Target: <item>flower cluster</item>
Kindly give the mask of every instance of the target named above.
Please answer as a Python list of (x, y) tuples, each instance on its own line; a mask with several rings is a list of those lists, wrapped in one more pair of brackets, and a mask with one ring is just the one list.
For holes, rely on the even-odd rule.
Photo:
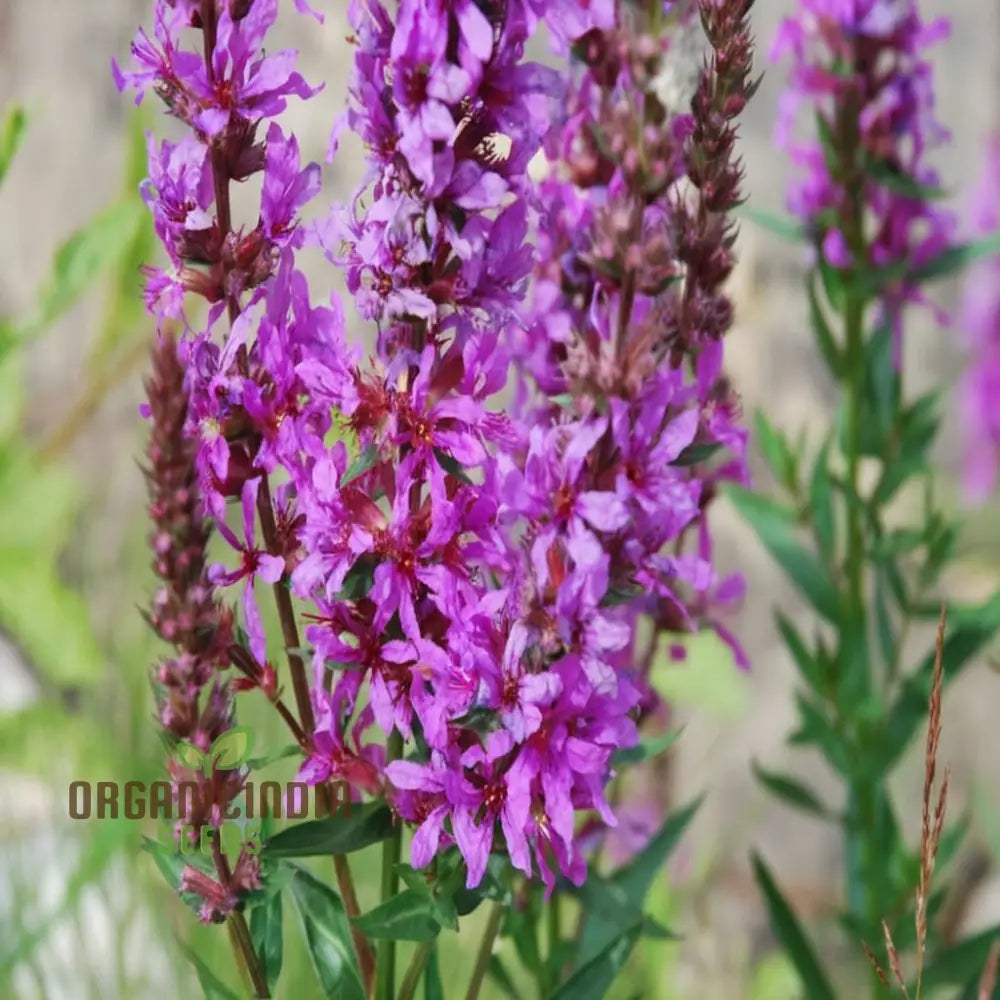
[[(593, 529), (605, 556), (604, 570), (615, 593), (639, 589), (621, 613), (648, 611), (666, 631), (691, 631), (712, 621), (711, 606), (736, 600), (742, 588), (738, 577), (719, 581), (712, 567), (706, 511), (720, 479), (746, 480), (745, 435), (738, 423), (738, 402), (721, 372), (722, 336), (732, 321), (731, 305), (719, 288), (733, 267), (730, 209), (738, 203), (741, 166), (733, 157), (734, 122), (749, 96), (750, 45), (745, 4), (706, 5), (703, 14), (713, 59), (695, 78), (686, 102), (664, 103), (663, 77), (690, 57), (684, 30), (657, 35), (637, 11), (615, 31), (590, 33), (578, 46), (585, 66), (575, 80), (567, 118), (547, 142), (546, 176), (539, 186), (539, 260), (526, 329), (515, 337), (515, 353), (521, 358), (522, 400), (536, 426), (555, 422), (552, 434), (533, 434), (525, 484), (510, 492), (523, 516), (546, 524), (537, 534), (533, 564), (539, 567), (554, 535)], [(567, 426), (578, 428), (575, 466), (562, 469), (552, 460)], [(551, 491), (574, 504), (578, 523), (543, 513)], [(676, 5), (673, 14), (683, 28), (695, 9)], [(710, 460), (718, 451), (727, 457), (723, 463)], [(685, 547), (691, 537), (697, 540), (695, 552)]]
[[(414, 826), (413, 861), (418, 868), (456, 844), (472, 887), (482, 882), (498, 828), (513, 866), (553, 886), (558, 873), (580, 882), (586, 873), (576, 816), (589, 812), (615, 824), (604, 794), (616, 751), (636, 743), (638, 723), (656, 707), (636, 637), (640, 614), (670, 633), (715, 625), (718, 608), (738, 597), (738, 581), (716, 576), (705, 514), (719, 479), (746, 476), (736, 400), (721, 372), (722, 342), (732, 311), (720, 288), (732, 265), (729, 211), (739, 198), (732, 123), (750, 96), (747, 0), (704, 3), (701, 15), (714, 55), (698, 77), (690, 113), (667, 107), (657, 98), (679, 11), (599, 0), (401, 0), (393, 16), (376, 0), (353, 0), (348, 10), (355, 53), (349, 112), (337, 128), (351, 127), (366, 143), (369, 170), (355, 199), (308, 229), (296, 217), (318, 188), (318, 167), (300, 167), (298, 148), (270, 118), (293, 96), (312, 96), (287, 54), (265, 56), (262, 40), (275, 15), (275, 0), (159, 0), (155, 43), (142, 33), (134, 48), (136, 72), (115, 71), (120, 84), (156, 92), (192, 132), (181, 144), (150, 144), (150, 181), (143, 187), (172, 269), (149, 274), (148, 302), (161, 318), (184, 316), (185, 294), (200, 294), (209, 304), (206, 328), (188, 331), (183, 348), (201, 494), (232, 556), (207, 577), (218, 588), (239, 588), (245, 639), (231, 661), (283, 711), (255, 584), (272, 585), (295, 691), (304, 780), (347, 782), (357, 795), (385, 796), (398, 817)], [(360, 315), (378, 326), (375, 355), (366, 362), (346, 345), (340, 303), (314, 305), (295, 254), (313, 239), (343, 271)], [(229, 184), (262, 170), (264, 178), (258, 223), (246, 234), (230, 220)], [(524, 59), (526, 42), (544, 21), (556, 50), (583, 61), (570, 75)], [(307, 684), (291, 594), (308, 606), (306, 640), (315, 668)], [(541, 156), (552, 162), (551, 178), (537, 185), (528, 169)], [(503, 410), (513, 367), (521, 375), (512, 411)], [(181, 44), (186, 32), (200, 39), (208, 60)], [(226, 522), (228, 500), (239, 501), (239, 529)]]
[[(498, 819), (514, 865), (530, 874), (533, 856), (550, 885), (553, 867), (580, 878), (584, 865), (574, 842), (574, 812), (594, 808), (611, 820), (602, 794), (613, 750), (635, 740), (628, 713), (637, 697), (605, 660), (620, 646), (620, 629), (608, 640), (600, 615), (592, 618), (585, 646), (531, 598), (537, 587), (527, 545), (515, 540), (526, 525), (510, 499), (524, 487), (517, 477), (526, 443), (524, 430), (498, 411), (497, 398), (509, 379), (504, 333), (516, 324), (533, 260), (528, 238), (528, 167), (549, 128), (562, 92), (559, 74), (523, 59), (523, 48), (540, 15), (549, 17), (556, 34), (594, 26), (567, 20), (565, 11), (510, 3), (450, 10), (445, 4), (403, 2), (394, 22), (376, 3), (351, 8), (357, 48), (349, 123), (370, 149), (370, 175), (354, 203), (319, 228), (321, 241), (343, 268), (362, 314), (380, 324), (376, 370), (357, 376), (355, 407), (343, 395), (329, 400), (348, 416), (365, 462), (356, 476), (342, 447), (323, 456), (298, 492), (306, 557), (292, 578), (302, 594), (319, 602), (323, 620), (307, 632), (321, 661), (362, 666), (339, 677), (331, 694), (332, 718), (345, 728), (361, 682), (368, 678), (370, 712), (380, 728), (409, 740), (418, 732), (430, 751), (426, 760), (392, 760), (386, 768), (396, 812), (416, 825), (413, 864), (425, 866), (445, 840), (456, 842), (466, 861), (470, 886), (482, 879)], [(580, 625), (608, 591), (594, 537), (582, 531), (575, 565), (568, 561), (542, 584), (562, 594)], [(573, 463), (572, 427), (554, 428), (549, 441), (554, 461)], [(616, 500), (593, 493), (595, 507)], [(330, 740), (341, 753), (343, 730)]]
[[(171, 261), (171, 270), (148, 269), (147, 302), (158, 315), (179, 317), (185, 292), (197, 293), (212, 303), (235, 300), (243, 291), (261, 286), (274, 272), (281, 248), (293, 237), (297, 210), (319, 189), (319, 167), (299, 172), (297, 143), (272, 125), (263, 141), (258, 141), (261, 122), (282, 113), (290, 96), (307, 98), (316, 93), (294, 69), (295, 52), (264, 53), (264, 37), (277, 18), (277, 0), (224, 3), (190, 0), (158, 0), (155, 13), (155, 41), (141, 28), (131, 48), (136, 69), (128, 72), (113, 64), (114, 77), (119, 89), (133, 88), (139, 104), (151, 89), (163, 100), (169, 113), (189, 127), (191, 133), (177, 144), (148, 137), (150, 174), (141, 191), (153, 214), (155, 229)], [(258, 224), (247, 233), (230, 229), (228, 180), (242, 181), (263, 170), (264, 187)], [(202, 39), (208, 40), (207, 59), (198, 45)]]
[[(907, 302), (925, 302), (919, 288), (906, 272), (929, 261), (949, 244), (954, 224), (952, 216), (932, 203), (940, 178), (927, 161), (927, 154), (947, 141), (950, 133), (934, 118), (933, 73), (924, 50), (947, 36), (951, 27), (946, 18), (924, 23), (914, 0), (854, 0), (802, 0), (797, 17), (784, 20), (771, 50), (774, 60), (790, 54), (794, 62), (775, 138), (805, 176), (790, 190), (789, 208), (809, 226), (827, 264), (837, 269), (880, 269), (884, 272), (883, 305), (894, 331), (899, 355), (902, 309)], [(817, 114), (817, 139), (798, 141), (792, 134), (797, 113), (805, 103)]]
[[(228, 368), (210, 333), (225, 306), (233, 319), (241, 313), (241, 296), (274, 281), (283, 250), (297, 239), (296, 211), (318, 188), (318, 166), (299, 171), (297, 144), (272, 123), (263, 142), (256, 137), (262, 120), (282, 112), (287, 97), (313, 94), (293, 68), (294, 53), (263, 54), (262, 39), (277, 17), (277, 0), (216, 4), (214, 0), (162, 0), (156, 4), (154, 41), (141, 29), (132, 48), (136, 68), (132, 72), (113, 67), (119, 88), (134, 87), (139, 102), (152, 89), (192, 132), (178, 143), (147, 138), (150, 175), (141, 190), (171, 264), (167, 270), (148, 268), (146, 299), (162, 326), (148, 390), (153, 429), (150, 451), (151, 516), (157, 529), (152, 540), (157, 572), (165, 582), (149, 617), (158, 634), (178, 647), (181, 655), (160, 665), (157, 672), (163, 725), (174, 740), (183, 739), (205, 751), (233, 721), (232, 685), (213, 680), (214, 669), (235, 663), (261, 687), (274, 672), (236, 646), (232, 615), (217, 604), (217, 587), (245, 580), (243, 625), (253, 653), (264, 659), (263, 635), (251, 586), (256, 577), (275, 582), (285, 570), (280, 554), (259, 552), (249, 537), (241, 543), (224, 521), (226, 495), (244, 496), (244, 525), (253, 520), (252, 499), (258, 486), (243, 442), (249, 405), (263, 421), (288, 399), (275, 399), (274, 380), (282, 369), (264, 364), (232, 341)], [(181, 887), (201, 898), (205, 921), (222, 920), (259, 878), (256, 859), (242, 851), (233, 868), (217, 853), (217, 880), (188, 865)], [(172, 760), (171, 777), (210, 791), (197, 797), (182, 821), (197, 836), (202, 825), (219, 826), (228, 804), (242, 792), (243, 772), (234, 769), (204, 776)], [(259, 221), (250, 232), (231, 229), (228, 183), (264, 171)], [(241, 559), (237, 571), (205, 566), (204, 506)], [(185, 337), (179, 351), (168, 331), (172, 320), (183, 319), (186, 293), (201, 295), (210, 305), (208, 329)]]
[[(1000, 256), (994, 256), (975, 267), (967, 280), (961, 320), (971, 351), (970, 365), (963, 381), (961, 396), (966, 431), (965, 488), (970, 500), (978, 502), (986, 499), (995, 488), (1000, 460), (1000, 346)], [(987, 148), (980, 179), (974, 194), (972, 226), (974, 234), (985, 235), (1000, 231), (1000, 132), (992, 136)]]

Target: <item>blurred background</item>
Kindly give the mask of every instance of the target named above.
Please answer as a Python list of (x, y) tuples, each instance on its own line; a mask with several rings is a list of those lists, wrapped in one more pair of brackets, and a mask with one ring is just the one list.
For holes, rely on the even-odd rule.
[[(142, 824), (68, 820), (67, 787), (70, 780), (154, 780), (164, 766), (146, 671), (158, 652), (138, 613), (153, 588), (144, 541), (144, 485), (138, 467), (146, 434), (138, 412), (151, 329), (142, 309), (138, 265), (156, 258), (156, 245), (135, 189), (145, 172), (144, 127), (170, 133), (157, 107), (137, 110), (111, 86), (110, 57), (126, 58), (136, 24), (150, 22), (148, 0), (0, 0), (0, 115), (16, 103), (25, 109), (26, 130), (0, 194), (0, 999), (185, 998), (200, 994), (177, 943), (182, 940), (230, 984), (238, 982), (222, 930), (202, 927), (172, 895), (139, 843)], [(746, 858), (755, 846), (781, 874), (789, 898), (822, 938), (824, 917), (840, 891), (840, 846), (824, 827), (767, 799), (750, 772), (753, 759), (825, 785), (823, 767), (783, 747), (794, 718), (793, 673), (772, 626), (772, 606), (795, 612), (793, 597), (768, 557), (729, 510), (718, 510), (722, 562), (745, 573), (750, 594), (735, 628), (749, 651), (753, 670), (742, 675), (709, 643), (664, 680), (686, 731), (671, 757), (669, 800), (680, 803), (707, 789), (706, 803), (653, 896), (655, 908), (685, 940), (645, 946), (622, 991), (659, 1000), (702, 998), (781, 1000), (796, 997), (795, 979), (774, 952)], [(821, 436), (836, 400), (814, 360), (800, 283), (802, 252), (747, 220), (733, 289), (739, 320), (728, 341), (728, 366), (749, 417), (763, 401), (774, 425)], [(1000, 681), (987, 656), (967, 669), (946, 698), (941, 758), (953, 764), (952, 816), (971, 810), (972, 830), (959, 871), (969, 873), (953, 903), (955, 925), (970, 930), (1000, 921)], [(931, 0), (923, 11), (953, 16), (953, 37), (936, 51), (940, 116), (954, 130), (954, 144), (937, 159), (956, 212), (977, 169), (984, 137), (1000, 123), (996, 65), (1000, 41), (1000, 5), (982, 0)], [(292, 105), (283, 124), (297, 133), (305, 159), (323, 160), (331, 123), (342, 107), (349, 59), (341, 0), (314, 0), (328, 16), (322, 29), (286, 8), (274, 47), (295, 45), (308, 81), (326, 80), (326, 90), (312, 102)], [(789, 0), (759, 0), (754, 13), (764, 83), (746, 115), (742, 136), (751, 206), (771, 212), (782, 209), (788, 170), (770, 137), (785, 68), (768, 66), (767, 49)], [(972, 512), (948, 596), (981, 600), (1000, 582), (1000, 506)], [(927, 315), (914, 314), (907, 338), (907, 378), (915, 390), (960, 372), (961, 335), (934, 327)], [(919, 827), (922, 764), (917, 754), (893, 776), (911, 829)], [(326, 174), (325, 199), (345, 197), (360, 175), (358, 148), (347, 145)], [(282, 996), (314, 996), (310, 971), (290, 934)], [(960, 437), (950, 414), (939, 446), (943, 485), (955, 503)], [(361, 859), (361, 903), (373, 900), (377, 868)], [(254, 720), (259, 747), (281, 739), (263, 714)], [(464, 977), (472, 959), (464, 945), (449, 955), (449, 970)], [(315, 294), (337, 285), (327, 269), (309, 270)], [(913, 632), (913, 660), (930, 646), (932, 633)], [(938, 288), (942, 305), (952, 306), (960, 289), (954, 284)]]

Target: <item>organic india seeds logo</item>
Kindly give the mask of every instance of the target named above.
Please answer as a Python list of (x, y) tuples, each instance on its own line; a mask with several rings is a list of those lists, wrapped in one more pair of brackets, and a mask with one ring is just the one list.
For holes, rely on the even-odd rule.
[(143, 782), (75, 781), (69, 784), (69, 817), (74, 820), (115, 819), (172, 821), (182, 854), (202, 853), (210, 856), (218, 846), (225, 855), (258, 854), (261, 848), (261, 820), (321, 818), (350, 811), (350, 788), (344, 781), (312, 786), (304, 782), (244, 781), (240, 769), (252, 763), (253, 733), (249, 727), (236, 726), (221, 734), (207, 750), (185, 740), (176, 745), (176, 758), (180, 767), (174, 781), (158, 780), (147, 785)]

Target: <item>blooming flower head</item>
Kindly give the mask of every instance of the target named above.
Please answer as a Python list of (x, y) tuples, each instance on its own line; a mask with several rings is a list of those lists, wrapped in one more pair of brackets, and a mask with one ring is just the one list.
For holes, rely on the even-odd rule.
[[(794, 60), (775, 138), (804, 175), (789, 192), (789, 207), (812, 231), (826, 261), (835, 268), (920, 267), (949, 244), (955, 220), (932, 202), (940, 180), (926, 156), (948, 139), (948, 132), (935, 118), (932, 68), (924, 50), (949, 35), (950, 23), (943, 17), (928, 23), (921, 18), (916, 0), (800, 0), (798, 14), (783, 21), (770, 53), (775, 60), (789, 55)], [(920, 289), (904, 276), (888, 282), (882, 294), (882, 304), (895, 332), (898, 356), (902, 307), (908, 302), (924, 302)], [(820, 116), (820, 138), (802, 142), (792, 136), (796, 118), (801, 107), (809, 106)]]

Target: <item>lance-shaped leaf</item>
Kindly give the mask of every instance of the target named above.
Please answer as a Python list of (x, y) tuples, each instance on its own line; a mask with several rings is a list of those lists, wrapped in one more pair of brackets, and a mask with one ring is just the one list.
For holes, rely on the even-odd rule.
[(803, 595), (822, 616), (835, 624), (838, 619), (838, 597), (836, 589), (821, 561), (797, 539), (795, 517), (791, 511), (769, 499), (743, 489), (731, 486), (724, 493), (732, 500), (738, 511), (754, 530), (760, 540)]
[(660, 929), (644, 920), (642, 911), (647, 893), (693, 818), (702, 801), (700, 797), (689, 805), (672, 813), (639, 854), (606, 881), (610, 891), (606, 896), (600, 893), (601, 884), (596, 882), (588, 891), (589, 897), (586, 902), (586, 918), (576, 960), (585, 964), (597, 955), (622, 933), (633, 927), (657, 934)]
[(379, 454), (376, 444), (370, 444), (354, 459), (342, 477), (340, 485), (343, 487), (363, 475), (374, 467), (378, 460)]
[(250, 930), (254, 948), (263, 966), (268, 986), (273, 990), (280, 974), (283, 960), (283, 919), (282, 896), (278, 891), (252, 909), (250, 916)]
[(393, 831), (392, 811), (383, 803), (369, 803), (352, 807), (349, 812), (343, 811), (334, 816), (297, 824), (279, 832), (268, 840), (264, 846), (264, 853), (268, 858), (299, 857), (351, 853), (387, 839)]
[[(879, 731), (880, 743), (877, 765), (883, 774), (890, 770), (905, 750), (917, 729), (926, 717), (926, 708), (931, 689), (935, 658), (932, 652), (927, 654), (918, 669), (906, 679), (898, 696)], [(945, 640), (942, 652), (942, 666), (945, 686), (955, 679), (968, 662), (991, 640), (1000, 628), (1000, 591), (983, 604), (972, 608), (956, 608), (948, 610), (950, 633)]]
[(628, 959), (638, 940), (641, 932), (641, 924), (636, 924), (615, 937), (596, 955), (592, 959), (581, 966), (550, 996), (549, 1000), (601, 1000), (605, 996)]
[(333, 890), (304, 869), (296, 868), (291, 883), (291, 891), (305, 936), (309, 956), (324, 996), (330, 1000), (365, 1000), (365, 992), (359, 973), (351, 935), (350, 925), (341, 899)]
[(442, 929), (436, 917), (435, 900), (430, 896), (408, 888), (368, 912), (354, 919), (354, 925), (372, 940), (402, 940), (424, 942), (433, 941)]
[(752, 859), (755, 877), (764, 896), (773, 930), (784, 950), (793, 963), (804, 987), (806, 1000), (837, 1000), (812, 946), (789, 905), (778, 889), (767, 867), (758, 855), (754, 854)]
[(928, 990), (951, 986), (962, 986), (970, 980), (977, 980), (989, 956), (990, 951), (994, 944), (1000, 937), (1000, 926), (996, 924), (987, 929), (953, 944), (941, 953), (929, 957), (922, 974), (922, 986)]
[(812, 790), (797, 778), (765, 769), (754, 760), (752, 767), (755, 776), (770, 792), (791, 806), (822, 818), (832, 818), (833, 812), (821, 802)]
[(0, 131), (0, 183), (6, 174), (23, 137), (26, 126), (26, 118), (23, 108), (15, 105), (7, 110)]
[(178, 939), (177, 943), (182, 952), (194, 967), (200, 984), (203, 990), (204, 1000), (239, 1000), (237, 994), (218, 978), (199, 955)]

